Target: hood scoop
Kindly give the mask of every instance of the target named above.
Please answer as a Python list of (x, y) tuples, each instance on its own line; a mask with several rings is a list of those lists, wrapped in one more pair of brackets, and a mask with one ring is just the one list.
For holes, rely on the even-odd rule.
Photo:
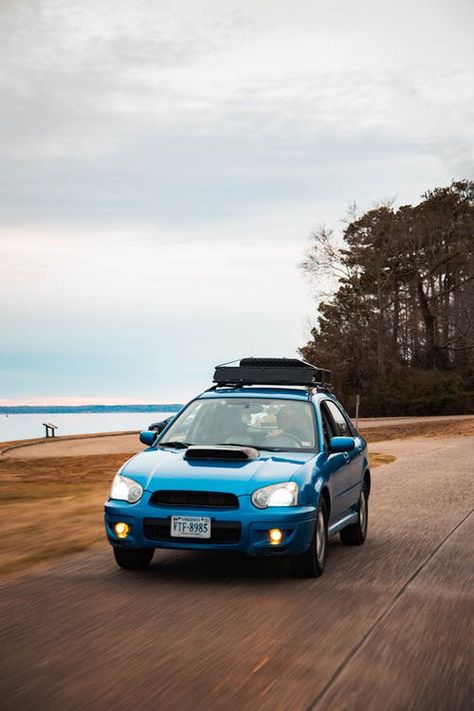
[(187, 449), (183, 459), (190, 460), (210, 460), (243, 461), (256, 460), (259, 455), (257, 450), (251, 447), (246, 446), (216, 445), (205, 446), (199, 445), (190, 445)]

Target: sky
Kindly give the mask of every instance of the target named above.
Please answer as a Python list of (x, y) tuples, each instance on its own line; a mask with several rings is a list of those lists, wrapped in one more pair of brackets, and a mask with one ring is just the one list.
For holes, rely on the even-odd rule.
[(277, 0), (0, 0), (0, 403), (182, 402), (210, 384), (214, 364), (249, 355), (292, 356), (306, 340), (317, 315), (314, 294), (299, 268), (312, 231), (324, 224), (340, 232), (347, 206), (354, 201), (362, 211), (382, 200), (417, 202), (424, 190), (474, 175), (474, 96), (472, 35), (474, 4), (467, 0), (304, 1)]

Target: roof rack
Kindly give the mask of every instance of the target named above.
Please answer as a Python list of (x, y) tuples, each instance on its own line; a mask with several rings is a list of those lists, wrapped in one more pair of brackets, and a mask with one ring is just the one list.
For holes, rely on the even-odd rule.
[(299, 385), (299, 386), (329, 388), (331, 383), (331, 371), (316, 367), (300, 359), (284, 358), (256, 358), (252, 357), (234, 361), (216, 366), (213, 380), (218, 386), (227, 385)]

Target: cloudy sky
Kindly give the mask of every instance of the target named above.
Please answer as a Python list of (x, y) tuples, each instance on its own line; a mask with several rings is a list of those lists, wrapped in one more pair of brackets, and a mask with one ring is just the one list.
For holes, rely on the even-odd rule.
[(380, 199), (394, 198), (397, 203), (416, 201), (426, 188), (449, 183), (454, 178), (473, 177), (474, 97), (472, 35), (474, 4), (469, 0), (329, 0), (172, 0), (0, 0), (0, 402), (161, 402), (183, 400), (208, 383), (213, 364), (244, 355), (292, 355), (305, 340), (316, 306), (298, 268), (311, 230), (323, 223), (338, 229), (348, 204), (354, 200), (364, 210)]

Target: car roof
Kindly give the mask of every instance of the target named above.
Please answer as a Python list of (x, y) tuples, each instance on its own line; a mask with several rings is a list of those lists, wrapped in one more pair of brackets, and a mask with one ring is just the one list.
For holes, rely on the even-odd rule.
[[(309, 400), (309, 392), (307, 388), (270, 387), (258, 387), (253, 386), (249, 387), (224, 387), (214, 388), (201, 394), (197, 399), (207, 399), (227, 397), (232, 398), (247, 397), (280, 399), (285, 400), (289, 399), (307, 401)], [(332, 393), (324, 391), (324, 392), (319, 391), (311, 394), (311, 399), (315, 400), (325, 398), (336, 399)]]

